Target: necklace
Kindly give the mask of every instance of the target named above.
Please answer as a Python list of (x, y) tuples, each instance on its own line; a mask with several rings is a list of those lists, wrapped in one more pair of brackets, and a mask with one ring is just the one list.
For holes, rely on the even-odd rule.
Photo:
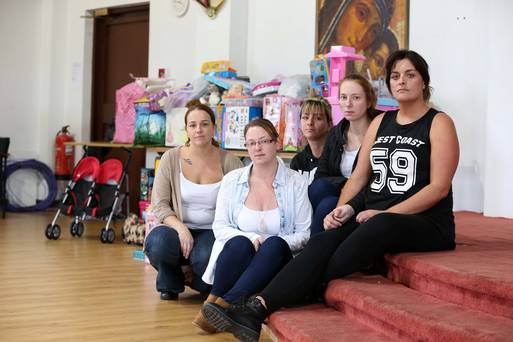
[(188, 158), (183, 158), (183, 161), (187, 163), (188, 165), (192, 165), (192, 159)]
[(259, 233), (264, 233), (264, 234), (268, 232), (268, 228), (266, 223), (265, 221), (265, 217), (266, 213), (267, 212), (263, 211), (261, 213), (260, 211), (260, 216), (259, 225), (258, 229)]

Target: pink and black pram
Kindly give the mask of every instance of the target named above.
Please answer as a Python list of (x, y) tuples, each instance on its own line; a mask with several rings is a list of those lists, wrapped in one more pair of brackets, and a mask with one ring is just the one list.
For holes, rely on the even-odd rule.
[[(127, 169), (131, 156), (131, 151), (126, 150), (128, 156), (124, 165), (119, 159), (109, 159), (100, 164), (97, 158), (89, 156), (80, 160), (73, 172), (72, 178), (65, 191), (63, 199), (53, 220), (46, 228), (46, 237), (49, 239), (58, 239), (61, 232), (60, 226), (56, 222), (61, 213), (73, 217), (70, 227), (70, 232), (72, 236), (82, 236), (84, 229), (83, 221), (90, 217), (108, 221), (106, 226), (101, 229), (99, 237), (102, 243), (112, 243), (115, 239), (115, 230), (109, 227), (115, 213), (120, 206), (121, 187), (127, 175)], [(128, 181), (126, 181), (126, 191), (127, 215), (128, 213)]]
[(82, 222), (85, 218), (85, 209), (89, 201), (89, 197), (98, 176), (100, 168), (99, 160), (96, 157), (84, 156), (75, 167), (73, 171), (72, 177), (65, 190), (62, 201), (59, 203), (58, 210), (51, 223), (47, 225), (45, 232), (46, 238), (56, 240), (60, 237), (61, 231), (61, 227), (56, 223), (60, 214), (62, 214), (73, 217), (70, 227), (71, 236), (82, 236), (84, 230), (84, 226)]
[[(121, 204), (120, 200), (121, 187), (127, 175), (127, 169), (131, 154), (132, 153), (128, 150), (129, 155), (124, 166), (119, 159), (108, 159), (101, 164), (97, 182), (93, 187), (88, 205), (85, 209), (85, 213), (90, 216), (98, 219), (107, 220), (107, 224), (100, 232), (99, 236), (102, 243), (112, 243), (115, 239), (115, 230), (109, 227), (115, 212)], [(126, 181), (126, 191), (127, 215), (128, 213), (128, 181)]]

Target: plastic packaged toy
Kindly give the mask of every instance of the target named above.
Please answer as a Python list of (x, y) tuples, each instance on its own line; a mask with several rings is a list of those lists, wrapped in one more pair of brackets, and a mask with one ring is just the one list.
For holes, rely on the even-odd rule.
[(245, 139), (244, 134), (244, 129), (247, 123), (257, 118), (262, 117), (262, 98), (247, 98), (245, 99), (228, 99), (224, 101), (225, 105), (223, 114), (222, 135), (223, 140), (221, 146), (226, 149), (246, 149), (244, 146)]

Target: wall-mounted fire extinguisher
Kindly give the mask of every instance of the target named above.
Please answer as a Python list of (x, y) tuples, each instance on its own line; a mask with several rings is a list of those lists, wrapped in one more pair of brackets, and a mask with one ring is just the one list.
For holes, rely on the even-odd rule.
[(70, 142), (75, 140), (68, 130), (68, 126), (64, 126), (57, 134), (55, 140), (55, 175), (60, 176), (66, 176), (71, 175), (73, 169), (74, 159), (74, 146), (68, 145), (64, 145), (65, 142)]

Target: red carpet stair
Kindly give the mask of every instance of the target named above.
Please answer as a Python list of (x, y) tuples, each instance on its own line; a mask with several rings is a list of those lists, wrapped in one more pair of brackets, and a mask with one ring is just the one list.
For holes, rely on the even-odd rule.
[(416, 341), (513, 341), (513, 220), (487, 218), (473, 213), (464, 212), (456, 214), (458, 245), (456, 251), (429, 253), (412, 253), (389, 256), (389, 280), (378, 276), (356, 276), (331, 282), (325, 296), (327, 306), (313, 305), (300, 308), (282, 310), (272, 315), (269, 324), (270, 331), (281, 341), (374, 341), (393, 340)]

